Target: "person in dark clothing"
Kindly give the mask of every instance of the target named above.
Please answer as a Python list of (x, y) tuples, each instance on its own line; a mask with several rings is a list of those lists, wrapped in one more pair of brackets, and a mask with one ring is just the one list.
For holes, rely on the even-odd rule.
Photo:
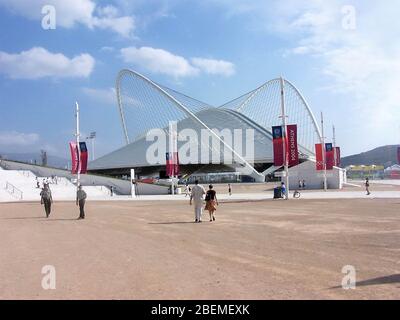
[(370, 184), (368, 176), (365, 181), (365, 185), (366, 191), (368, 196), (369, 195), (371, 194), (369, 188), (370, 188)]
[(45, 185), (42, 190), (40, 194), (41, 198), (41, 204), (44, 205), (46, 216), (46, 218), (48, 218), (51, 212), (51, 205), (53, 201), (51, 191), (48, 185)]
[(209, 189), (206, 194), (205, 199), (206, 203), (205, 210), (208, 210), (209, 212), (210, 218), (210, 222), (215, 220), (214, 212), (216, 211), (216, 205), (218, 205), (218, 201), (216, 196), (216, 192), (217, 191), (213, 190), (213, 185), (209, 184)]
[(86, 192), (82, 189), (82, 186), (79, 186), (78, 188), (76, 200), (76, 205), (79, 205), (80, 213), (78, 220), (81, 219), (85, 219), (85, 214), (84, 209), (85, 203), (87, 196)]

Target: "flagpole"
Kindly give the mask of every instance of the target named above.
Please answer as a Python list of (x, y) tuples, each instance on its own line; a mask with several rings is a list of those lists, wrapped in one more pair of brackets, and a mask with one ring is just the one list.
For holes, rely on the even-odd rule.
[[(174, 165), (174, 150), (175, 146), (174, 129), (175, 129), (174, 126), (173, 122), (169, 122), (169, 157), (173, 156), (172, 157), (172, 162)], [(172, 170), (171, 183), (171, 194), (173, 195), (175, 194), (174, 185), (174, 173), (175, 169)], [(169, 159), (170, 163), (171, 163), (171, 158)]]
[(76, 104), (76, 142), (78, 153), (79, 161), (78, 161), (77, 180), (77, 189), (79, 188), (80, 182), (80, 149), (79, 144), (80, 140), (79, 121), (79, 105), (77, 101)]
[(336, 144), (336, 132), (334, 124), (332, 128), (333, 130), (333, 142), (334, 158), (334, 165), (336, 166), (338, 164), (337, 159)]
[(284, 178), (286, 189), (285, 195), (285, 199), (288, 200), (289, 198), (289, 183), (288, 158), (286, 152), (287, 127), (285, 110), (285, 106), (284, 85), (284, 81), (283, 77), (280, 77), (281, 95), (281, 104), (282, 116), (282, 120), (283, 138), (284, 136), (283, 145), (283, 159), (285, 176)]
[(325, 145), (324, 128), (324, 123), (323, 114), (321, 111), (321, 120), (322, 138), (322, 148), (323, 166), (323, 171), (324, 171), (323, 175), (324, 181), (323, 180), (324, 187), (324, 191), (327, 191), (327, 179), (326, 160), (326, 149)]

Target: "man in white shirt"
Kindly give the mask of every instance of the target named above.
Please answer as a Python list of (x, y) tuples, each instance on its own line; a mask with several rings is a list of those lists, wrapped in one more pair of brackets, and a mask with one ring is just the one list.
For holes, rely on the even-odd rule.
[(198, 180), (195, 181), (195, 186), (193, 186), (190, 197), (190, 205), (192, 205), (192, 201), (194, 202), (195, 218), (195, 222), (201, 222), (201, 218), (203, 207), (203, 196), (206, 192), (203, 186), (202, 186), (198, 184)]

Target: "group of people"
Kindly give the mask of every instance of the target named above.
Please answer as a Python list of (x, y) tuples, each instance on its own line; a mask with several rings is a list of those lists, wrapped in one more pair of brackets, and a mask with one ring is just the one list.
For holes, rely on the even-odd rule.
[[(41, 205), (44, 205), (46, 217), (47, 218), (49, 217), (51, 212), (51, 208), (53, 201), (51, 190), (48, 183), (44, 184), (40, 194), (41, 200)], [(83, 219), (85, 219), (85, 214), (84, 209), (87, 196), (86, 192), (83, 190), (81, 185), (79, 185), (76, 196), (76, 205), (79, 206), (79, 211), (80, 211), (79, 215), (78, 220)]]
[(298, 185), (299, 189), (306, 189), (306, 183), (304, 179), (303, 180), (299, 180)]
[[(43, 188), (47, 185), (48, 187), (50, 183), (55, 184), (59, 183), (58, 182), (58, 177), (54, 175), (52, 175), (50, 179), (49, 177), (43, 179), (42, 182), (42, 188)], [(35, 178), (36, 184), (36, 188), (40, 189), (40, 182), (38, 178), (38, 177)]]
[[(212, 184), (209, 185), (209, 189), (206, 193), (204, 186), (200, 185), (198, 180), (196, 180), (195, 185), (191, 188), (190, 199), (190, 205), (194, 204), (195, 219), (195, 223), (199, 223), (202, 222), (203, 204), (204, 199), (206, 203), (204, 209), (209, 211), (210, 222), (215, 221), (215, 216), (214, 214), (216, 210), (216, 206), (219, 205), (217, 198), (216, 192), (213, 188)], [(203, 199), (204, 194), (205, 198)]]

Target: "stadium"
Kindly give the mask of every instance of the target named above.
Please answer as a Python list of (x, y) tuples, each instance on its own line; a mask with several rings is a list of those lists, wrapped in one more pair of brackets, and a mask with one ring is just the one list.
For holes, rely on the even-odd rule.
[[(321, 132), (315, 117), (305, 99), (300, 92), (291, 82), (279, 78), (268, 81), (257, 88), (234, 99), (220, 106), (213, 106), (156, 83), (135, 71), (125, 69), (119, 72), (116, 82), (116, 96), (126, 145), (119, 149), (97, 159), (88, 164), (90, 172), (117, 177), (129, 176), (130, 169), (134, 169), (138, 179), (151, 178), (165, 178), (165, 153), (168, 149), (168, 145), (159, 153), (157, 161), (149, 161), (148, 150), (152, 148), (155, 138), (149, 139), (149, 133), (157, 130), (169, 135), (169, 122), (176, 122), (178, 138), (177, 145), (179, 152), (188, 144), (195, 149), (196, 158), (191, 157), (189, 161), (182, 161), (184, 154), (180, 152), (180, 178), (187, 179), (196, 175), (229, 174), (235, 173), (239, 181), (262, 182), (273, 176), (274, 172), (283, 168), (273, 166), (273, 149), (272, 126), (282, 124), (281, 90), (283, 90), (288, 124), (297, 124), (298, 132), (298, 148), (300, 163), (299, 167), (303, 166), (310, 168), (315, 165), (314, 145), (322, 140)], [(308, 181), (314, 180), (319, 188), (321, 179), (315, 170), (308, 170), (307, 177)], [(197, 141), (186, 142), (188, 130), (197, 137)], [(227, 161), (226, 150), (233, 155), (233, 161)], [(253, 144), (249, 155), (246, 152), (249, 142)], [(210, 152), (221, 156), (216, 159), (209, 157)], [(340, 183), (335, 182), (330, 185), (340, 187)], [(233, 139), (226, 136), (227, 131)], [(250, 132), (250, 138), (246, 135)]]

